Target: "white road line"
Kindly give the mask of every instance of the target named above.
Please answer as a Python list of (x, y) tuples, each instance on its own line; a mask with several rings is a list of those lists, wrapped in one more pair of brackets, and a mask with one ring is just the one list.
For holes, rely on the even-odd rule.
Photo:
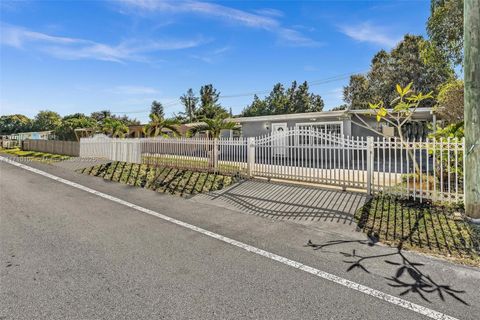
[(306, 265), (301, 263), (258, 248), (201, 228), (181, 221), (134, 204), (90, 188), (31, 167), (0, 156), (0, 161), (2, 161), (29, 171), (87, 192), (139, 211), (159, 218), (172, 223), (208, 236), (245, 250), (284, 264), (338, 284), (353, 290), (355, 290), (379, 299), (404, 308), (437, 320), (441, 319), (458, 320), (458, 319), (428, 308), (371, 288)]

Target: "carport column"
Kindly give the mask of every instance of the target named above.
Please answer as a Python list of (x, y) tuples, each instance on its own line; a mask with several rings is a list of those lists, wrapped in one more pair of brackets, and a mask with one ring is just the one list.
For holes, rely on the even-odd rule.
[(247, 139), (247, 173), (249, 177), (253, 177), (253, 173), (255, 161), (255, 139), (254, 137), (250, 137), (248, 138)]
[(366, 145), (367, 153), (367, 192), (370, 196), (372, 194), (372, 190), (373, 170), (374, 150), (374, 138), (370, 136), (368, 137), (367, 138), (367, 147)]

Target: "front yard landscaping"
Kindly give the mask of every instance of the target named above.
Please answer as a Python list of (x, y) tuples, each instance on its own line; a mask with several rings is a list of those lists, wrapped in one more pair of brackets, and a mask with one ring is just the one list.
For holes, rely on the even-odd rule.
[(221, 189), (230, 185), (237, 181), (236, 177), (217, 173), (201, 172), (182, 169), (164, 166), (153, 166), (145, 164), (136, 164), (116, 161), (105, 164), (90, 167), (78, 170), (80, 173), (103, 178), (103, 179), (139, 187), (159, 192), (173, 194), (181, 196), (187, 196)]
[(53, 154), (44, 152), (30, 151), (25, 151), (18, 148), (8, 149), (0, 148), (0, 153), (4, 153), (15, 156), (23, 158), (28, 160), (32, 160), (44, 162), (49, 163), (57, 161), (61, 161), (70, 159), (70, 157), (65, 155)]
[(444, 257), (451, 260), (470, 265), (480, 266), (480, 226), (471, 223), (464, 217), (462, 208), (453, 206), (437, 206), (427, 202), (421, 203), (385, 195), (378, 195), (366, 204), (362, 209), (358, 211), (355, 217), (358, 227), (372, 239), (402, 249), (407, 249)]

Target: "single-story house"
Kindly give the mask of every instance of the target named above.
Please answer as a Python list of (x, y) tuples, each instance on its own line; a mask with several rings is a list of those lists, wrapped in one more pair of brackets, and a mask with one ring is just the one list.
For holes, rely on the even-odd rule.
[[(332, 134), (354, 137), (378, 136), (379, 135), (365, 127), (365, 123), (380, 130), (387, 136), (397, 136), (396, 132), (385, 122), (377, 122), (374, 111), (369, 109), (364, 110), (350, 110), (328, 111), (304, 113), (232, 118), (228, 119), (238, 124), (239, 130), (222, 131), (222, 137), (257, 137), (280, 131), (285, 131), (291, 128), (312, 128)], [(432, 108), (418, 108), (412, 116), (411, 121), (404, 126), (404, 134), (405, 138), (414, 139), (424, 139), (434, 126), (429, 125), (434, 124), (436, 120)]]
[(50, 139), (54, 137), (53, 131), (39, 131), (37, 132), (26, 132), (14, 133), (7, 136), (9, 140), (14, 140), (21, 141), (29, 139), (32, 140), (46, 140)]

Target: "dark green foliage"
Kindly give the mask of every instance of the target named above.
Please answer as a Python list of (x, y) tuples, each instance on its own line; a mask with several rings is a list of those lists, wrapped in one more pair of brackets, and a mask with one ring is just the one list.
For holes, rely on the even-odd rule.
[(195, 95), (192, 89), (188, 89), (187, 93), (181, 96), (180, 100), (184, 107), (184, 111), (180, 115), (181, 120), (185, 120), (183, 121), (189, 123), (196, 121), (197, 115), (197, 105), (199, 101), (199, 98), (195, 96)]
[(151, 105), (151, 109), (150, 114), (154, 114), (161, 118), (164, 118), (165, 116), (164, 112), (164, 108), (162, 104), (159, 102), (155, 100), (154, 100)]
[(58, 140), (69, 140), (73, 141), (76, 140), (75, 131), (73, 130), (80, 128), (97, 128), (97, 122), (93, 118), (87, 117), (84, 114), (79, 113), (71, 115), (65, 116), (62, 120), (60, 126), (55, 129), (55, 134)]
[(464, 19), (464, 0), (432, 0), (431, 9), (431, 14), (427, 23), (427, 30), (428, 34), (431, 39), (433, 44), (439, 48), (448, 57), (452, 64), (459, 65), (463, 63)]
[(464, 80), (453, 80), (442, 85), (439, 89), (439, 93), (437, 97), (437, 103), (434, 110), (438, 118), (447, 124), (452, 124), (457, 123), (463, 121), (464, 117)]
[(200, 107), (196, 113), (196, 118), (199, 119), (207, 118), (208, 119), (212, 119), (218, 117), (225, 117), (229, 115), (225, 108), (222, 107), (218, 101), (220, 96), (220, 92), (215, 89), (212, 84), (208, 84), (201, 87), (200, 92)]
[[(392, 107), (392, 102), (396, 97), (395, 88), (397, 84), (403, 87), (412, 82), (414, 83), (413, 90), (417, 92), (432, 92), (437, 93), (439, 86), (454, 77), (454, 72), (445, 56), (430, 42), (424, 39), (420, 36), (410, 35), (406, 35), (402, 41), (393, 49), (389, 53), (383, 50), (377, 53), (372, 60), (370, 71), (365, 76), (361, 75), (353, 75), (348, 86), (344, 87), (344, 101), (348, 104), (351, 109), (363, 109), (368, 108), (368, 103), (374, 101), (383, 101), (386, 108)], [(430, 106), (428, 102), (423, 102), (422, 107)]]
[(62, 122), (62, 118), (61, 117), (58, 113), (52, 111), (46, 110), (42, 110), (44, 111), (39, 111), (37, 115), (35, 117), (33, 123), (33, 129), (37, 131), (44, 131), (55, 130), (60, 126)]
[(129, 117), (125, 115), (123, 116), (118, 116), (111, 113), (111, 111), (107, 110), (104, 110), (100, 111), (91, 113), (90, 117), (97, 121), (97, 122), (100, 126), (108, 119), (112, 119), (117, 120), (128, 126), (129, 125), (139, 125), (140, 123), (138, 120), (129, 118)]
[(309, 92), (309, 87), (306, 81), (299, 85), (294, 80), (290, 86), (286, 91), (282, 84), (278, 83), (274, 86), (270, 94), (266, 98), (261, 99), (255, 94), (252, 104), (246, 107), (242, 112), (242, 116), (256, 116), (278, 114), (285, 114), (311, 112), (323, 111), (324, 103), (320, 96)]
[(112, 118), (107, 118), (105, 119), (104, 119), (101, 125), (101, 131), (106, 134), (112, 137), (123, 138), (127, 134), (129, 130), (127, 125), (122, 121), (118, 119)]
[(219, 138), (222, 130), (234, 130), (236, 126), (236, 122), (229, 121), (223, 117), (216, 117), (211, 119), (207, 118), (201, 120), (203, 123), (196, 126), (190, 129), (189, 134), (190, 136), (194, 136), (197, 132), (202, 131), (207, 132), (210, 138)]
[(15, 114), (13, 115), (5, 115), (0, 117), (0, 134), (5, 135), (21, 132), (27, 132), (32, 130), (33, 121), (29, 118), (21, 114)]

